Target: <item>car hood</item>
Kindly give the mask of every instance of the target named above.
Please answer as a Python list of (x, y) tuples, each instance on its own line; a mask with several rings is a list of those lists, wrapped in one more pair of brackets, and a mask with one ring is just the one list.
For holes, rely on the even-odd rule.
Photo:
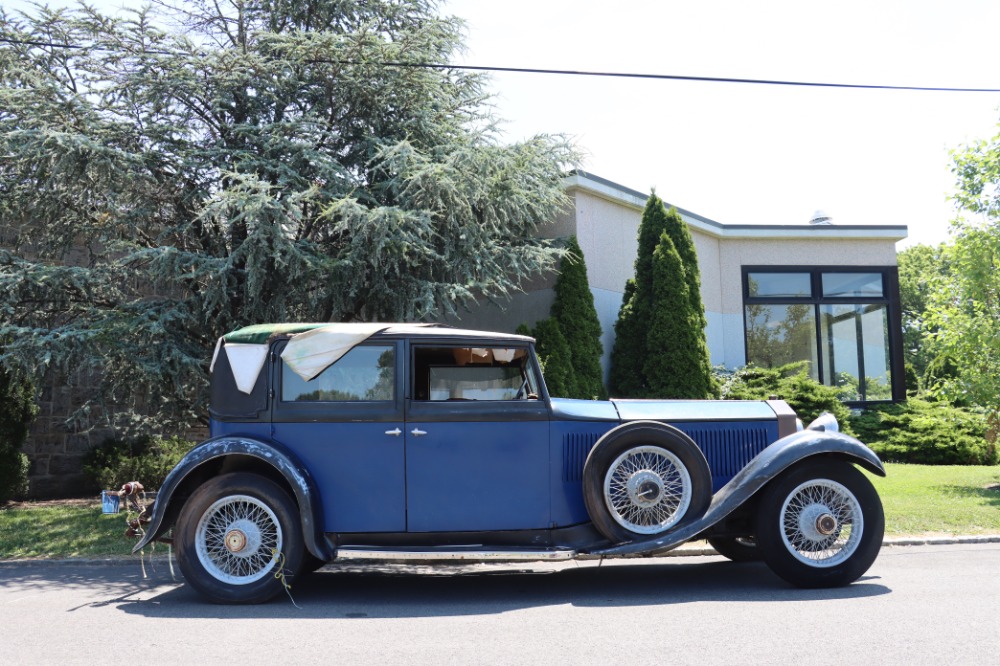
[(772, 420), (776, 419), (776, 413), (766, 402), (758, 401), (666, 400), (611, 400), (622, 421), (649, 420), (673, 422), (694, 421), (716, 422), (723, 421), (741, 421)]
[(670, 422), (702, 422), (776, 420), (776, 413), (768, 403), (760, 401), (659, 400), (630, 400), (616, 399), (605, 401), (552, 398), (553, 417), (562, 420), (584, 420), (621, 422), (641, 420), (650, 420)]

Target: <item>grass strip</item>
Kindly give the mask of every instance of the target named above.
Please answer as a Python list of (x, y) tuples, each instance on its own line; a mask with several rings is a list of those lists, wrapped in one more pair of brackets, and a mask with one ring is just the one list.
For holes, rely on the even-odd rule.
[[(887, 464), (887, 478), (871, 477), (886, 508), (886, 536), (1000, 534), (1000, 467), (934, 466)], [(41, 558), (113, 558), (129, 556), (136, 540), (123, 536), (126, 528), (125, 514), (102, 515), (99, 498), (86, 501), (19, 503), (0, 509), (0, 559)]]

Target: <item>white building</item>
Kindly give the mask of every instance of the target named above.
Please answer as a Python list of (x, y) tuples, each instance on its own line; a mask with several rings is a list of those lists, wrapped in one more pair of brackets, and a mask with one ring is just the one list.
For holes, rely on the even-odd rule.
[[(762, 366), (807, 359), (812, 375), (825, 383), (842, 385), (857, 403), (905, 398), (897, 265), (895, 244), (907, 236), (905, 225), (847, 226), (828, 223), (795, 225), (726, 225), (678, 208), (690, 230), (697, 250), (708, 322), (707, 339), (713, 363), (735, 368), (752, 361)], [(576, 235), (586, 260), (590, 284), (603, 331), (606, 372), (625, 283), (634, 273), (638, 228), (647, 195), (590, 174), (576, 173), (564, 181), (573, 206), (540, 232), (549, 238)], [(525, 293), (516, 295), (505, 309), (489, 304), (461, 317), (461, 325), (511, 331), (522, 322), (530, 324), (549, 316), (555, 276), (527, 285)]]

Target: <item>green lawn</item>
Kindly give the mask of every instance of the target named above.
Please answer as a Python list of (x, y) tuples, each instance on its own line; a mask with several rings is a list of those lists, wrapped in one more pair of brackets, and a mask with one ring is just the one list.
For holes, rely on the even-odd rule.
[(935, 466), (886, 464), (887, 478), (872, 477), (882, 499), (885, 510), (887, 536), (935, 534), (954, 535), (1000, 534), (1000, 466), (983, 467), (967, 466)]
[[(928, 466), (889, 464), (887, 479), (872, 477), (885, 505), (887, 536), (1000, 534), (1000, 466), (992, 467)], [(95, 498), (92, 502), (20, 504), (0, 510), (0, 558), (72, 558), (127, 557), (135, 540), (123, 536), (126, 526), (124, 514), (107, 516), (101, 514), (99, 500)]]
[(129, 556), (136, 539), (127, 538), (123, 535), (127, 527), (126, 514), (102, 515), (100, 499), (85, 503), (74, 501), (70, 506), (46, 502), (37, 504), (25, 503), (0, 510), (0, 558), (97, 558)]

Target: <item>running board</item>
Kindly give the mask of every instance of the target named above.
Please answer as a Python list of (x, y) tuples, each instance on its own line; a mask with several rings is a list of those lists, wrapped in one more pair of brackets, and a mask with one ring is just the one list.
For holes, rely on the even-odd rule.
[(433, 561), (507, 562), (518, 561), (562, 561), (571, 560), (578, 557), (577, 551), (564, 549), (556, 550), (533, 550), (521, 549), (499, 550), (484, 550), (472, 548), (456, 549), (437, 548), (413, 549), (386, 548), (363, 546), (346, 546), (336, 549), (336, 560), (420, 561), (424, 562)]

